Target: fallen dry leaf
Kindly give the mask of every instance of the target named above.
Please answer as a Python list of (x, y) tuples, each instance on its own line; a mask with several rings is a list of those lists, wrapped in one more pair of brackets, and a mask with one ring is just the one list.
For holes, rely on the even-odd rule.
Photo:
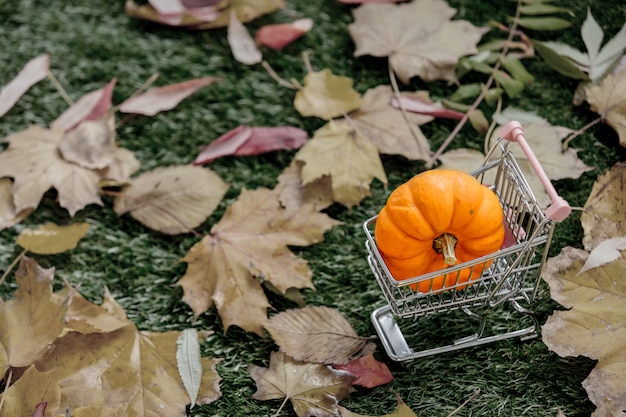
[(66, 133), (58, 144), (58, 148), (65, 160), (89, 169), (103, 169), (111, 165), (114, 161), (117, 153), (115, 123), (113, 115), (97, 120), (87, 120), (80, 123), (73, 129)]
[(0, 230), (10, 227), (18, 223), (29, 215), (34, 210), (31, 208), (24, 209), (18, 212), (16, 210), (12, 193), (11, 193), (13, 182), (10, 178), (0, 178)]
[(349, 375), (339, 373), (324, 365), (299, 362), (280, 352), (271, 352), (269, 368), (264, 368), (253, 365), (248, 366), (249, 373), (256, 383), (257, 390), (253, 396), (254, 399), (264, 401), (278, 399), (290, 400), (296, 414), (300, 417), (316, 416), (321, 417), (335, 417), (338, 412), (338, 402), (347, 396), (350, 391), (353, 377)]
[(120, 104), (119, 109), (121, 112), (139, 114), (152, 116), (162, 111), (170, 110), (175, 107), (183, 100), (203, 87), (209, 85), (219, 79), (212, 77), (203, 77), (161, 87), (152, 88), (141, 94), (131, 97)]
[(317, 72), (309, 72), (304, 79), (304, 86), (296, 93), (294, 103), (295, 107), (301, 115), (306, 117), (313, 116), (328, 120), (338, 117), (358, 108), (361, 104), (361, 98), (358, 92), (353, 89), (353, 80), (347, 77), (335, 75), (329, 69), (325, 69)]
[(246, 125), (241, 125), (236, 128), (228, 132), (204, 147), (194, 161), (194, 165), (206, 164), (220, 157), (232, 155), (238, 156), (255, 155), (278, 150), (294, 149), (298, 149), (305, 143), (308, 138), (308, 133), (301, 129), (290, 126), (268, 127), (250, 127)]
[(626, 147), (626, 70), (620, 72), (615, 75), (609, 74), (603, 79), (600, 85), (590, 85), (585, 88), (586, 99), (590, 106), (591, 110), (599, 114), (618, 134), (620, 144)]
[(591, 250), (587, 259), (578, 274), (585, 272), (591, 269), (596, 268), (619, 259), (621, 256), (621, 251), (626, 250), (626, 236), (621, 236), (607, 239), (601, 242)]
[(23, 131), (15, 133), (6, 138), (10, 146), (0, 154), (0, 177), (10, 177), (14, 179), (12, 190), (16, 212), (20, 212), (26, 209), (36, 209), (46, 191), (53, 187), (57, 190), (60, 205), (68, 210), (71, 216), (89, 204), (102, 204), (98, 193), (100, 176), (95, 172), (75, 164), (65, 161), (58, 152), (58, 145), (64, 136), (64, 132), (60, 130), (50, 130), (36, 126), (32, 126)]
[(313, 25), (313, 20), (309, 18), (302, 18), (289, 23), (266, 25), (259, 28), (255, 34), (255, 43), (260, 46), (265, 46), (275, 50), (281, 50), (285, 47), (301, 37), (312, 29)]
[(23, 95), (29, 89), (35, 84), (47, 77), (49, 69), (50, 60), (48, 55), (44, 54), (30, 60), (17, 75), (17, 76), (5, 85), (0, 91), (0, 117), (7, 113)]
[(32, 253), (41, 254), (58, 254), (72, 249), (76, 247), (81, 239), (87, 234), (89, 227), (89, 223), (77, 223), (64, 226), (59, 226), (53, 223), (48, 223), (35, 229), (25, 229), (20, 232), (16, 242), (18, 245)]
[(566, 246), (557, 257), (548, 260), (542, 272), (542, 278), (549, 283), (551, 297), (565, 307), (568, 311), (555, 311), (542, 327), (542, 339), (550, 349), (561, 356), (576, 356), (581, 355), (599, 361), (583, 383), (590, 399), (597, 407), (592, 416), (618, 416), (626, 407), (626, 392), (623, 388), (626, 384), (626, 353), (624, 349), (626, 342), (626, 314), (623, 306), (626, 300), (626, 280), (622, 279), (626, 264), (626, 260), (623, 256), (612, 262), (589, 270), (581, 274), (578, 273), (588, 257), (587, 251)]
[(389, 57), (389, 63), (401, 81), (407, 84), (413, 76), (418, 76), (423, 80), (429, 82), (439, 79), (455, 81), (454, 67), (462, 56), (473, 54), (477, 52), (476, 46), (487, 29), (476, 27), (464, 20), (450, 20), (456, 13), (456, 9), (451, 8), (445, 0), (421, 0), (399, 5), (389, 4), (364, 4), (353, 10), (354, 22), (347, 27), (356, 46), (354, 56), (370, 55), (378, 57)]
[(229, 187), (219, 176), (209, 169), (190, 165), (180, 165), (168, 167), (161, 167), (142, 174), (130, 182), (115, 199), (114, 210), (119, 215), (127, 213), (146, 226), (166, 234), (176, 234), (188, 232), (202, 223), (218, 206)]
[(376, 360), (371, 352), (370, 354), (356, 358), (344, 365), (333, 365), (334, 368), (348, 372), (358, 378), (352, 384), (363, 386), (367, 388), (371, 388), (389, 383), (393, 380), (393, 376), (387, 366), (383, 363)]
[(216, 20), (198, 25), (194, 28), (199, 29), (207, 29), (227, 26), (229, 22), (230, 12), (233, 11), (236, 13), (238, 20), (243, 23), (247, 23), (263, 15), (271, 13), (285, 6), (284, 0), (231, 0), (229, 5), (220, 15)]
[(385, 185), (388, 181), (377, 150), (374, 144), (348, 125), (336, 123), (331, 121), (315, 132), (314, 137), (305, 144), (296, 154), (295, 159), (304, 162), (301, 172), (302, 185), (306, 185), (326, 176), (330, 176), (334, 200), (339, 203), (349, 208), (357, 204), (364, 198), (370, 195), (370, 183), (375, 178), (379, 179)]
[(147, 4), (137, 5), (133, 0), (127, 0), (125, 6), (126, 13), (130, 16), (171, 26), (186, 27), (194, 29), (203, 24), (212, 22), (219, 18), (223, 12), (224, 8), (230, 5), (230, 0), (215, 0), (195, 1), (173, 0), (152, 0)]
[(393, 89), (388, 85), (380, 85), (365, 92), (362, 103), (358, 109), (349, 114), (345, 121), (339, 121), (355, 127), (359, 133), (371, 141), (381, 154), (396, 155), (401, 155), (411, 160), (429, 160), (431, 155), (430, 145), (419, 126), (433, 120), (432, 116), (410, 113), (406, 113), (406, 120), (401, 110), (395, 108), (391, 103), (394, 97)]
[(308, 362), (328, 364), (345, 364), (352, 360), (365, 346), (368, 340), (367, 338), (359, 337), (351, 325), (339, 310), (323, 306), (309, 306), (301, 308), (284, 311), (271, 317), (265, 325), (265, 327), (282, 352), (297, 360)]
[(332, 205), (334, 201), (331, 180), (330, 176), (323, 176), (302, 186), (301, 171), (303, 163), (294, 159), (290, 164), (278, 177), (278, 183), (275, 189), (279, 190), (279, 199), (283, 207), (287, 209), (296, 209), (305, 205), (312, 205), (318, 212)]
[(407, 111), (426, 115), (434, 117), (446, 118), (456, 120), (461, 120), (465, 114), (451, 109), (446, 108), (438, 104), (433, 103), (428, 99), (415, 94), (411, 95), (404, 93), (399, 98), (395, 96), (391, 98), (391, 106), (397, 109), (403, 108)]
[(231, 10), (227, 33), (228, 42), (235, 60), (246, 65), (255, 65), (263, 60), (262, 54), (256, 45), (254, 40), (244, 25), (239, 20), (234, 10)]
[(112, 95), (117, 79), (113, 79), (104, 87), (84, 95), (51, 123), (51, 128), (64, 130), (66, 132), (71, 130), (82, 122), (89, 120), (100, 120), (107, 114), (110, 109), (112, 102)]
[(590, 250), (606, 239), (626, 235), (626, 205), (624, 199), (624, 189), (626, 189), (626, 162), (618, 162), (610, 169), (598, 176), (585, 203), (581, 218), (581, 222), (584, 232), (582, 243), (585, 249)]
[(286, 245), (306, 246), (322, 241), (324, 232), (339, 223), (309, 206), (288, 210), (280, 207), (277, 192), (264, 189), (252, 191), (244, 189), (238, 199), (228, 207), (222, 219), (212, 227), (211, 233), (193, 246), (183, 260), (188, 264), (186, 273), (178, 282), (184, 289), (184, 301), (189, 305), (196, 317), (215, 305), (221, 318), (225, 331), (232, 325), (236, 325), (248, 331), (263, 335), (263, 325), (267, 319), (267, 310), (270, 306), (259, 281), (269, 281), (282, 295), (290, 288), (314, 288), (311, 281), (312, 272), (304, 260), (295, 256)]

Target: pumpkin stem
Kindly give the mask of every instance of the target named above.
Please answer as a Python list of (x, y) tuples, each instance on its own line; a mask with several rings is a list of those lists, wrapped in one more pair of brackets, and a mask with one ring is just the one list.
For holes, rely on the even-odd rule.
[(444, 262), (449, 266), (454, 266), (457, 262), (455, 254), (455, 247), (458, 240), (455, 236), (449, 233), (444, 233), (433, 240), (433, 249), (439, 254), (443, 254), (444, 258)]

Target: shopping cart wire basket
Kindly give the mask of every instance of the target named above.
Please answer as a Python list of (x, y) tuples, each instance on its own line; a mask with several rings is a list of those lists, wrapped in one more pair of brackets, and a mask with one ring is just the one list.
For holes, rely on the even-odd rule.
[[(401, 281), (394, 279), (377, 248), (374, 233), (377, 215), (364, 222), (368, 262), (387, 303), (371, 313), (372, 322), (389, 357), (397, 362), (512, 338), (526, 339), (536, 337), (539, 326), (530, 307), (537, 295), (541, 269), (546, 260), (555, 225), (568, 217), (571, 211), (569, 204), (559, 196), (527, 142), (521, 124), (517, 122), (510, 122), (501, 129), (501, 136), (491, 148), (482, 165), (471, 174), (495, 192), (502, 206), (509, 243), (495, 253), (444, 269), (446, 275), (457, 274), (457, 284), (420, 293), (416, 284), (441, 276), (442, 271), (437, 271)], [(421, 346), (419, 350), (410, 344), (406, 328), (412, 333), (420, 331), (419, 319), (423, 317), (429, 320), (438, 315), (455, 311), (476, 325), (462, 327), (477, 329), (469, 335), (461, 334), (452, 341), (436, 343), (432, 346)], [(508, 148), (511, 141), (520, 147), (552, 202), (546, 210), (541, 208), (513, 154)], [(519, 320), (520, 326), (486, 329), (486, 317), (505, 304)], [(481, 274), (469, 274), (480, 278), (467, 283), (458, 279), (466, 268), (480, 268)], [(412, 339), (420, 336), (411, 334)], [(500, 158), (494, 156), (499, 152)]]

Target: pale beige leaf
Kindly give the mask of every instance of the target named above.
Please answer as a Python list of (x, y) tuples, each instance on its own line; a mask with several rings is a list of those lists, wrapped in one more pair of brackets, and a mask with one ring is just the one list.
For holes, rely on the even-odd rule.
[(177, 339), (177, 348), (176, 357), (178, 370), (184, 386), (191, 400), (191, 407), (194, 408), (199, 390), (202, 377), (202, 369), (200, 347), (198, 339), (199, 335), (196, 329), (185, 329)]
[(586, 99), (590, 106), (591, 110), (599, 114), (617, 133), (619, 138), (619, 142), (622, 146), (626, 146), (626, 71), (621, 71), (615, 75), (609, 74), (603, 79), (600, 85), (590, 85), (585, 88)]
[(29, 89), (35, 84), (42, 80), (46, 77), (49, 70), (50, 59), (48, 55), (44, 54), (30, 60), (15, 77), (0, 89), (0, 117), (7, 113), (22, 96)]
[(10, 227), (18, 223), (28, 216), (34, 210), (31, 208), (24, 209), (19, 212), (16, 211), (16, 209), (13, 196), (11, 192), (13, 184), (13, 181), (9, 178), (0, 178), (0, 230)]
[(593, 268), (596, 268), (619, 259), (621, 255), (620, 251), (626, 250), (626, 236), (622, 236), (620, 237), (610, 238), (599, 243), (590, 253), (582, 268), (578, 273), (579, 274), (583, 273)]
[(0, 153), (0, 177), (10, 177), (14, 179), (12, 191), (17, 212), (30, 208), (35, 209), (38, 205), (45, 192), (52, 188), (57, 189), (60, 205), (68, 210), (71, 216), (89, 204), (102, 204), (99, 194), (99, 175), (93, 171), (72, 163), (65, 161), (58, 152), (58, 146), (65, 133), (60, 130), (50, 130), (36, 126), (32, 126), (25, 130), (11, 135), (6, 139), (10, 142), (9, 148)]
[(169, 234), (184, 233), (201, 224), (215, 209), (221, 201), (229, 186), (225, 183), (211, 169), (190, 165), (178, 165), (180, 166), (163, 167), (144, 173), (132, 180), (129, 186), (123, 190), (122, 194), (115, 199), (114, 210), (119, 215), (127, 213), (146, 226), (158, 231)]
[(278, 202), (278, 192), (265, 189), (250, 191), (244, 189), (238, 199), (229, 206), (221, 220), (211, 229), (211, 233), (193, 246), (183, 260), (188, 263), (187, 271), (178, 283), (184, 290), (184, 300), (192, 309), (196, 317), (215, 305), (226, 330), (233, 324), (263, 336), (263, 325), (267, 319), (267, 310), (270, 306), (260, 282), (269, 281), (283, 295), (289, 288), (314, 288), (311, 281), (312, 273), (305, 260), (296, 257), (287, 246), (306, 246), (322, 241), (324, 232), (339, 223), (308, 205), (295, 209), (283, 209)]
[(114, 160), (116, 155), (116, 147), (115, 140), (116, 136), (115, 127), (115, 120), (113, 115), (98, 120), (81, 122), (77, 127), (66, 133), (59, 143), (59, 150), (66, 161), (74, 163), (89, 169), (103, 169), (110, 165)]
[(284, 311), (271, 317), (265, 326), (272, 338), (284, 353), (300, 361), (330, 364), (344, 364), (353, 359), (358, 352), (362, 350), (367, 342), (366, 338), (359, 337), (351, 325), (339, 310), (323, 306), (310, 306), (302, 308)]
[(599, 361), (583, 383), (590, 399), (597, 407), (592, 417), (619, 415), (626, 407), (626, 392), (623, 388), (626, 384), (626, 353), (624, 349), (626, 342), (626, 313), (623, 306), (626, 301), (626, 281), (623, 277), (626, 266), (626, 260), (623, 256), (615, 261), (587, 271), (581, 274), (577, 274), (588, 257), (588, 252), (566, 246), (557, 257), (549, 259), (542, 273), (542, 277), (549, 283), (551, 297), (569, 310), (555, 311), (542, 327), (542, 339), (550, 349), (562, 356), (576, 356), (581, 355)]
[(133, 152), (127, 149), (118, 147), (116, 149), (113, 161), (104, 169), (97, 171), (102, 179), (101, 186), (111, 185), (115, 186), (126, 185), (130, 178), (130, 176), (140, 168), (140, 164)]
[(363, 97), (363, 101), (360, 107), (349, 115), (349, 119), (344, 122), (353, 126), (365, 137), (373, 142), (380, 154), (401, 155), (411, 160), (429, 160), (431, 155), (430, 145), (419, 126), (433, 120), (432, 116), (424, 115), (410, 112), (406, 112), (406, 119), (401, 110), (390, 105), (394, 94), (392, 88), (387, 85), (381, 85), (374, 88), (367, 90)]
[(230, 15), (230, 20), (228, 26), (227, 37), (230, 48), (235, 60), (246, 65), (251, 65), (256, 64), (262, 61), (263, 57), (254, 40), (246, 28), (238, 19), (235, 11), (231, 10)]
[[(6, 352), (7, 364), (12, 367), (22, 367), (29, 366), (46, 353), (63, 329), (65, 316), (68, 307), (69, 299), (68, 295), (57, 297), (52, 294), (53, 269), (43, 269), (33, 260), (23, 256), (20, 261), (20, 265), (15, 275), (18, 288), (12, 300), (4, 301), (0, 299), (0, 343)], [(0, 374), (5, 374), (6, 368), (0, 370)]]
[(384, 184), (388, 182), (377, 150), (374, 144), (348, 125), (337, 123), (331, 121), (315, 132), (314, 137), (306, 143), (296, 154), (295, 159), (305, 163), (301, 171), (302, 184), (305, 185), (326, 176), (330, 175), (334, 200), (347, 207), (351, 207), (357, 204), (364, 198), (370, 195), (370, 183), (375, 177)]
[(324, 176), (305, 185), (302, 184), (301, 173), (302, 166), (305, 165), (301, 161), (293, 160), (290, 164), (278, 177), (278, 183), (276, 187), (279, 191), (279, 198), (282, 205), (287, 209), (296, 209), (306, 204), (312, 205), (316, 210), (320, 211), (330, 206), (334, 201), (331, 180), (329, 176)]
[(108, 112), (111, 106), (113, 91), (118, 79), (112, 79), (106, 86), (88, 93), (82, 96), (56, 119), (51, 123), (50, 127), (68, 132), (84, 121), (102, 119)]
[(603, 240), (624, 235), (626, 228), (626, 204), (624, 200), (624, 189), (626, 189), (626, 162), (618, 162), (609, 170), (599, 176), (593, 186), (584, 206), (584, 210), (581, 215), (581, 223), (584, 231), (583, 242), (585, 249), (590, 250), (595, 247)]
[(328, 120), (345, 114), (358, 108), (361, 103), (361, 98), (359, 93), (353, 89), (353, 80), (347, 77), (335, 75), (329, 69), (325, 69), (317, 72), (309, 72), (304, 79), (304, 86), (295, 94), (294, 106), (303, 117), (313, 116)]
[(338, 402), (347, 396), (351, 388), (352, 376), (334, 371), (329, 367), (319, 364), (299, 362), (280, 352), (271, 352), (269, 368), (264, 368), (253, 365), (248, 366), (249, 374), (255, 381), (257, 389), (252, 398), (263, 401), (286, 398), (290, 400), (296, 414), (300, 417), (316, 416), (321, 417), (335, 417), (338, 413)]
[(348, 28), (356, 47), (354, 56), (370, 55), (380, 57), (388, 57), (393, 70), (405, 84), (414, 76), (418, 76), (427, 82), (439, 79), (455, 80), (454, 67), (462, 56), (470, 55), (477, 52), (476, 46), (487, 29), (476, 27), (464, 20), (449, 20), (456, 14), (456, 10), (450, 7), (445, 0), (422, 0), (398, 5), (383, 3), (370, 3), (362, 5), (353, 10), (354, 22)]
[(72, 224), (65, 226), (59, 226), (53, 223), (48, 223), (35, 229), (26, 229), (21, 232), (17, 239), (16, 243), (25, 249), (33, 253), (42, 254), (58, 254), (75, 248), (80, 240), (85, 236), (89, 229), (89, 224), (84, 222)]

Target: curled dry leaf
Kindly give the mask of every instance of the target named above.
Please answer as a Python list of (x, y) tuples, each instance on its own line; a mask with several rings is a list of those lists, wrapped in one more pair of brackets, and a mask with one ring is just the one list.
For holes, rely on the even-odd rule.
[(278, 150), (293, 149), (298, 149), (305, 143), (308, 138), (308, 133), (301, 129), (291, 126), (269, 127), (250, 127), (245, 125), (241, 125), (218, 138), (202, 149), (200, 153), (193, 162), (197, 165), (209, 163), (220, 157), (231, 155), (239, 156), (250, 155), (255, 155)]
[(584, 232), (582, 243), (587, 250), (593, 249), (601, 242), (607, 239), (624, 235), (626, 230), (626, 203), (624, 199), (624, 189), (626, 189), (626, 162), (618, 162), (609, 170), (599, 176), (593, 185), (581, 215), (581, 222)]
[(126, 113), (132, 113), (152, 116), (162, 111), (170, 110), (175, 107), (183, 100), (203, 87), (209, 85), (219, 79), (212, 77), (204, 77), (162, 87), (158, 87), (152, 88), (141, 94), (133, 96), (121, 103), (120, 107), (120, 111)]
[(393, 70), (405, 84), (414, 76), (418, 76), (427, 82), (439, 79), (455, 81), (454, 67), (462, 56), (474, 54), (478, 51), (476, 46), (487, 29), (476, 27), (464, 20), (449, 20), (456, 14), (456, 10), (450, 7), (445, 0), (421, 0), (399, 5), (389, 4), (364, 4), (353, 10), (354, 22), (347, 27), (356, 46), (354, 56), (372, 55), (378, 57), (389, 57), (389, 62)]
[(265, 326), (272, 338), (284, 353), (300, 361), (330, 364), (345, 364), (354, 358), (356, 354), (362, 350), (367, 342), (367, 338), (359, 337), (351, 325), (339, 310), (323, 306), (310, 306), (304, 308), (288, 310), (277, 314), (270, 318)]
[(113, 79), (104, 87), (84, 95), (51, 123), (51, 128), (64, 130), (66, 132), (71, 130), (82, 122), (89, 120), (100, 120), (107, 114), (111, 106), (113, 90), (118, 79)]
[(295, 107), (301, 115), (306, 117), (313, 116), (328, 120), (338, 117), (358, 108), (361, 104), (361, 98), (358, 92), (353, 89), (353, 80), (347, 77), (335, 75), (328, 68), (321, 71), (308, 73), (304, 79), (304, 86), (296, 94), (294, 102)]
[(578, 274), (588, 257), (588, 251), (567, 247), (556, 257), (548, 260), (542, 272), (542, 278), (549, 283), (551, 297), (569, 310), (555, 311), (542, 327), (542, 337), (549, 349), (564, 357), (581, 355), (599, 361), (583, 383), (590, 399), (596, 406), (593, 417), (620, 415), (626, 407), (626, 393), (623, 388), (626, 384), (626, 364), (624, 348), (626, 344), (626, 313), (623, 306), (626, 301), (626, 281), (623, 277), (626, 266), (626, 259), (622, 256), (614, 261)]
[(615, 75), (609, 74), (602, 81), (600, 85), (590, 85), (585, 88), (586, 101), (590, 104), (590, 108), (601, 116), (618, 134), (620, 144), (626, 147), (626, 70), (620, 72)]
[(35, 84), (42, 80), (48, 75), (50, 60), (48, 55), (44, 54), (30, 60), (17, 75), (17, 76), (5, 85), (0, 91), (0, 117), (7, 113), (23, 95), (29, 89)]
[(184, 301), (190, 306), (196, 317), (215, 305), (221, 318), (225, 331), (232, 325), (236, 325), (247, 331), (264, 334), (263, 325), (267, 319), (267, 309), (270, 305), (259, 281), (270, 281), (274, 288), (283, 294), (290, 288), (314, 288), (311, 279), (312, 273), (305, 260), (296, 257), (287, 246), (306, 246), (322, 241), (324, 232), (339, 223), (308, 205), (295, 209), (284, 209), (279, 205), (277, 192), (263, 189), (253, 191), (243, 190), (237, 201), (228, 207), (222, 219), (212, 227), (211, 232), (191, 248), (183, 260), (188, 263), (185, 274), (178, 283), (184, 290)]
[(185, 0), (151, 0), (149, 4), (137, 5), (133, 0), (127, 0), (125, 5), (126, 13), (131, 16), (171, 26), (186, 27), (195, 29), (204, 24), (214, 22), (222, 14), (224, 9), (230, 5), (231, 0), (197, 0), (193, 1)]
[(228, 42), (235, 60), (246, 65), (251, 65), (256, 64), (262, 61), (262, 54), (256, 45), (254, 40), (244, 25), (239, 20), (235, 12), (231, 10), (227, 34)]
[(309, 18), (301, 18), (290, 23), (267, 25), (263, 26), (256, 31), (255, 36), (255, 41), (257, 45), (268, 47), (275, 50), (280, 50), (301, 37), (312, 29), (313, 25), (313, 20)]
[(338, 402), (347, 396), (351, 389), (352, 376), (332, 370), (332, 368), (319, 364), (299, 362), (280, 352), (271, 352), (269, 368), (264, 368), (253, 365), (248, 366), (249, 373), (258, 388), (252, 398), (263, 401), (281, 399), (290, 400), (296, 414), (300, 417), (316, 416), (321, 417), (335, 417), (338, 413)]
[(305, 165), (301, 161), (293, 160), (290, 164), (278, 177), (278, 183), (276, 187), (279, 191), (279, 199), (283, 207), (287, 209), (296, 209), (305, 205), (312, 205), (318, 212), (332, 205), (334, 201), (331, 180), (329, 176), (323, 176), (305, 185), (302, 184), (301, 173), (302, 166)]
[(17, 244), (30, 252), (38, 254), (58, 254), (72, 249), (76, 247), (81, 239), (87, 234), (89, 227), (89, 223), (77, 223), (65, 226), (59, 226), (53, 223), (48, 223), (35, 229), (26, 229), (21, 232), (17, 239)]
[(347, 207), (351, 207), (357, 204), (364, 198), (370, 195), (370, 183), (375, 178), (379, 179), (383, 184), (387, 183), (386, 175), (376, 147), (373, 143), (347, 124), (342, 124), (331, 121), (315, 132), (314, 137), (305, 144), (296, 154), (295, 159), (304, 163), (301, 172), (302, 185), (306, 185), (325, 176), (330, 176), (334, 200)]
[(219, 176), (209, 169), (190, 165), (182, 165), (155, 169), (145, 173), (132, 180), (129, 184), (115, 200), (114, 209), (118, 216), (127, 213), (146, 226), (166, 234), (175, 234), (188, 232), (202, 223), (215, 209), (221, 201), (229, 186), (221, 180)]
[(18, 223), (28, 216), (33, 210), (33, 208), (24, 209), (18, 212), (15, 207), (14, 200), (11, 190), (12, 190), (13, 182), (10, 178), (0, 178), (0, 230), (10, 227)]
[(115, 120), (112, 114), (99, 120), (87, 120), (79, 123), (77, 127), (66, 133), (59, 143), (59, 150), (66, 161), (74, 163), (89, 169), (103, 169), (111, 165), (116, 157), (117, 147), (115, 143), (116, 134), (115, 129)]

